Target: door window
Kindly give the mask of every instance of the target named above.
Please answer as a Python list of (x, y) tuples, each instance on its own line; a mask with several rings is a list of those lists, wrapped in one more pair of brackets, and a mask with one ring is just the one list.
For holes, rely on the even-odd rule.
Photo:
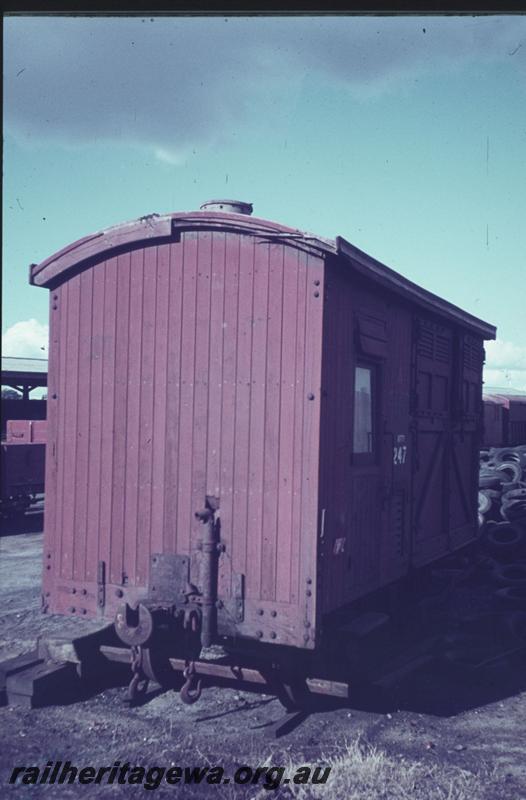
[(355, 368), (354, 383), (354, 414), (353, 437), (353, 454), (372, 454), (374, 450), (374, 389), (373, 368), (358, 364)]

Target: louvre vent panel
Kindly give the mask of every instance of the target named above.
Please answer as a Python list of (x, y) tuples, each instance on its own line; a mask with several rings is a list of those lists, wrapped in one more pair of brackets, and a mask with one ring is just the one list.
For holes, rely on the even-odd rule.
[(481, 344), (470, 337), (465, 337), (464, 341), (463, 362), (465, 368), (477, 371), (481, 368), (483, 359), (482, 354), (482, 348)]
[(446, 363), (449, 363), (451, 355), (450, 354), (450, 340), (445, 337), (441, 336), (437, 334), (435, 338), (435, 342), (434, 355), (436, 360)]
[(419, 354), (429, 359), (433, 359), (434, 349), (434, 336), (432, 331), (423, 328), (420, 331), (418, 346), (418, 350)]
[(442, 333), (443, 329), (430, 323), (425, 325), (421, 323), (418, 334), (418, 343), (417, 347), (419, 355), (430, 360), (448, 364), (451, 362), (451, 339)]

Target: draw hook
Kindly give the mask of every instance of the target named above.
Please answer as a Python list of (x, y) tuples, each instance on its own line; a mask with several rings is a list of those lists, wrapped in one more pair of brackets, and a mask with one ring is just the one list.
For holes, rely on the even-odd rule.
[(185, 682), (180, 691), (181, 700), (186, 704), (190, 705), (198, 701), (201, 696), (202, 684), (201, 680), (196, 678), (195, 664), (193, 662), (183, 670), (183, 674)]

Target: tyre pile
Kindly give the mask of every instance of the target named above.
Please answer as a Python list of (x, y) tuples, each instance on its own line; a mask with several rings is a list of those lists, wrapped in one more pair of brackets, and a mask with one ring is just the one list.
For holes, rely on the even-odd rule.
[(480, 528), (490, 521), (498, 523), (516, 523), (523, 529), (526, 525), (526, 444), (517, 447), (495, 448), (481, 451), (479, 482), (479, 522)]
[(479, 524), (484, 548), (490, 557), (494, 579), (499, 587), (494, 594), (498, 604), (505, 607), (526, 610), (526, 445), (516, 447), (496, 448), (481, 451), (479, 485)]
[[(442, 641), (441, 663), (471, 682), (484, 671), (495, 669), (499, 671), (515, 668), (523, 670), (526, 653), (526, 445), (514, 447), (483, 449), (480, 454), (479, 499), (479, 545), (472, 559), (456, 554), (449, 558), (446, 564), (457, 568), (448, 570), (454, 578), (452, 587), (456, 592), (455, 607), (465, 609), (466, 601), (478, 599), (480, 607), (460, 616), (458, 628), (449, 632)], [(447, 570), (434, 570), (434, 574), (441, 573), (444, 578)]]

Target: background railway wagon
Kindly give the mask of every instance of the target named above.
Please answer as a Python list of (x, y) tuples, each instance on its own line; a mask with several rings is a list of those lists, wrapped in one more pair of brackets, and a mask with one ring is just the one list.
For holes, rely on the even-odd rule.
[(31, 398), (31, 393), (34, 389), (47, 387), (47, 360), (10, 357), (2, 357), (2, 390), (8, 389), (19, 394), (18, 398), (6, 397), (2, 392), (1, 407), (1, 434), (0, 511), (5, 515), (24, 511), (44, 493), (46, 425), (46, 400)]
[(218, 506), (221, 550), (217, 564), (218, 633), (311, 649), (319, 644), (323, 623), (334, 611), (471, 541), (476, 536), (478, 456), (482, 423), (483, 339), (494, 338), (496, 329), (413, 284), (341, 238), (331, 241), (250, 216), (250, 204), (212, 200), (198, 212), (152, 215), (84, 238), (30, 269), (32, 283), (50, 289), (49, 405), (44, 556), (44, 611), (112, 618), (122, 601), (132, 604), (158, 594), (159, 563), (172, 557), (174, 582), (183, 566), (199, 588), (202, 528), (194, 513), (208, 502)]
[(8, 357), (3, 356), (1, 360), (1, 380), (2, 390), (10, 389), (20, 396), (15, 399), (2, 395), (1, 402), (1, 439), (6, 440), (6, 434), (7, 420), (46, 420), (46, 400), (33, 398), (30, 393), (35, 389), (47, 387), (47, 359), (43, 359)]
[(483, 442), (485, 446), (492, 447), (515, 446), (526, 443), (526, 393), (514, 392), (496, 389), (484, 392), (484, 433)]

